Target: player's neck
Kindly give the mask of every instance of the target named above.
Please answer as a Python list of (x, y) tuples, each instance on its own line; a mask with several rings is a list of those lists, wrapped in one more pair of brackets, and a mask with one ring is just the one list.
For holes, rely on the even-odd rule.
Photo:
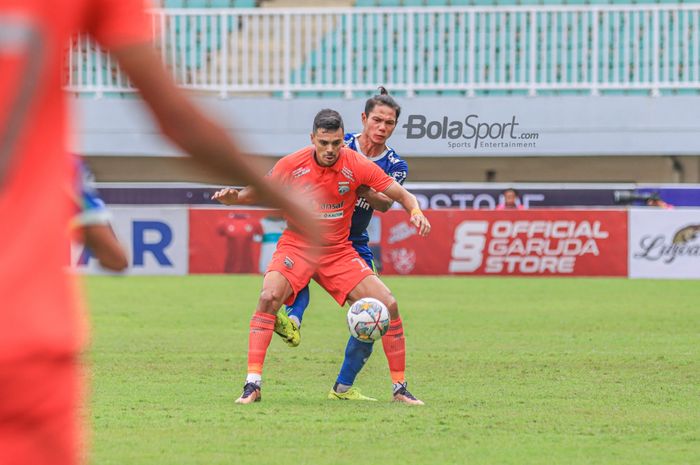
[(369, 137), (362, 137), (365, 135), (361, 134), (358, 136), (359, 146), (361, 151), (366, 157), (371, 158), (375, 157), (383, 153), (387, 148), (385, 144), (376, 144), (372, 143)]

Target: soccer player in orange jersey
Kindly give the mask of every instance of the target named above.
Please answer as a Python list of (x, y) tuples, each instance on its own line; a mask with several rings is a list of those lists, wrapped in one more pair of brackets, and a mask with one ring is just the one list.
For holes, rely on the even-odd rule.
[[(282, 158), (268, 175), (279, 183), (300, 188), (310, 197), (321, 220), (322, 241), (318, 249), (297, 233), (297, 223), (293, 217), (289, 217), (290, 227), (283, 233), (264, 278), (261, 294), (250, 324), (248, 356), (248, 373), (242, 394), (236, 403), (249, 404), (260, 400), (263, 363), (274, 330), (276, 314), (282, 303), (292, 303), (296, 295), (313, 278), (341, 305), (367, 296), (381, 300), (388, 307), (391, 318), (385, 349), (394, 386), (394, 401), (415, 405), (424, 404), (408, 391), (405, 378), (405, 340), (397, 303), (390, 291), (348, 241), (351, 220), (360, 187), (365, 186), (382, 193), (403, 206), (410, 215), (410, 221), (424, 237), (430, 232), (430, 223), (421, 211), (415, 197), (366, 157), (344, 146), (344, 129), (341, 116), (336, 111), (325, 109), (315, 116), (311, 138), (312, 145)], [(254, 188), (247, 187), (241, 191), (228, 188), (219, 191), (212, 197), (228, 205), (255, 203), (257, 199)]]
[(315, 235), (315, 220), (310, 211), (293, 197), (267, 182), (235, 146), (223, 129), (203, 116), (175, 86), (151, 44), (150, 19), (146, 16), (143, 0), (0, 0), (0, 219), (0, 439), (0, 465), (74, 465), (80, 462), (78, 415), (80, 380), (78, 357), (85, 335), (72, 280), (65, 270), (69, 244), (69, 221), (75, 212), (68, 185), (72, 185), (73, 162), (66, 150), (67, 115), (65, 98), (60, 85), (65, 51), (72, 34), (89, 33), (112, 52), (152, 109), (165, 134), (215, 172), (226, 173), (232, 181), (252, 184), (270, 201), (293, 215), (308, 234)]

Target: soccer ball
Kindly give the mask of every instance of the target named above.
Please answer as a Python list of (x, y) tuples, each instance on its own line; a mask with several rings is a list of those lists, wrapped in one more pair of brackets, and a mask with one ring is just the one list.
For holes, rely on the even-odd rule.
[(358, 300), (350, 306), (347, 315), (348, 328), (352, 336), (363, 342), (369, 343), (379, 339), (386, 333), (389, 327), (390, 319), (389, 311), (383, 303), (376, 299), (367, 297)]

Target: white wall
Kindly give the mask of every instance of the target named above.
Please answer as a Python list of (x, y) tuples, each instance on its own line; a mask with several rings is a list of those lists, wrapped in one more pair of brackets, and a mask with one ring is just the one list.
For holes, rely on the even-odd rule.
[[(647, 155), (700, 155), (700, 96), (645, 97), (641, 96), (609, 96), (523, 97), (440, 97), (396, 98), (404, 108), (392, 143), (400, 154), (422, 156)], [(340, 111), (344, 118), (347, 130), (358, 130), (365, 99), (299, 98), (288, 100), (274, 98), (240, 98), (232, 99), (200, 98), (199, 103), (228, 129), (237, 128), (247, 150), (261, 155), (280, 156), (307, 144), (312, 121), (317, 111), (328, 107)], [(78, 142), (74, 148), (79, 152), (88, 155), (174, 155), (178, 150), (162, 139), (150, 116), (139, 100), (106, 98), (98, 99), (80, 98), (73, 101), (78, 112), (75, 127)], [(506, 137), (486, 142), (534, 142), (535, 147), (466, 147), (470, 139), (429, 138), (409, 139), (404, 126), (412, 115), (416, 121), (422, 115), (429, 121), (442, 122), (445, 117), (456, 127), (470, 115), (469, 125), (483, 124), (482, 133), (491, 128), (493, 136), (499, 134), (505, 127)], [(538, 133), (537, 139), (510, 140), (511, 131), (516, 138), (523, 133)], [(449, 147), (449, 142), (463, 144), (457, 147)], [(466, 135), (471, 135), (472, 129), (465, 128)], [(435, 123), (430, 129), (437, 131), (438, 127)]]

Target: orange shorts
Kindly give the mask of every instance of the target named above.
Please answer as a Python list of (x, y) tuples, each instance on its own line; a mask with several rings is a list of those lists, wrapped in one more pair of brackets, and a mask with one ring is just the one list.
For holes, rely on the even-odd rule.
[(349, 242), (337, 245), (320, 247), (320, 254), (312, 251), (305, 245), (287, 238), (283, 236), (277, 244), (277, 248), (266, 271), (278, 271), (286, 278), (292, 287), (293, 293), (284, 303), (289, 306), (294, 302), (297, 293), (305, 287), (312, 278), (316, 281), (342, 306), (346, 301), (348, 295), (365, 277), (376, 274), (359, 255)]
[(75, 357), (65, 357), (58, 359), (33, 359), (4, 363), (0, 363), (0, 464), (25, 465), (51, 464), (56, 465), (75, 465), (79, 463), (79, 430), (78, 426), (79, 378), (78, 362)]

